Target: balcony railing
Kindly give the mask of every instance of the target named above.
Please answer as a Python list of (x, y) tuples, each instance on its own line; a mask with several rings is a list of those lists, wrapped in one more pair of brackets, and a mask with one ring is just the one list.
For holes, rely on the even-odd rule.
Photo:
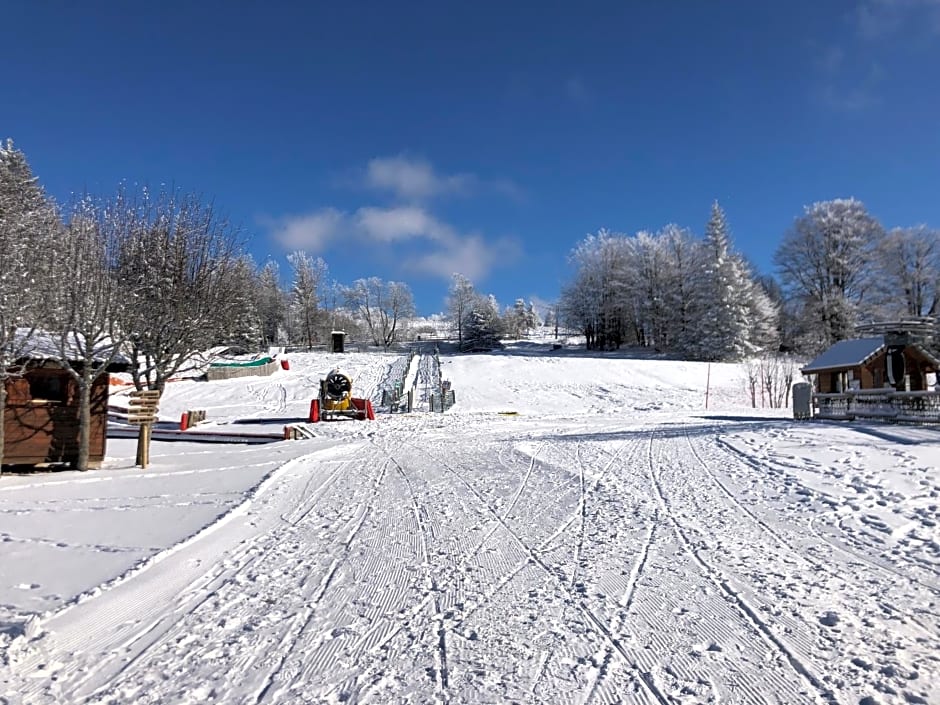
[(900, 392), (888, 389), (876, 389), (872, 390), (857, 390), (841, 393), (813, 395), (815, 415), (820, 418), (846, 420), (865, 418), (911, 423), (940, 423), (940, 391)]

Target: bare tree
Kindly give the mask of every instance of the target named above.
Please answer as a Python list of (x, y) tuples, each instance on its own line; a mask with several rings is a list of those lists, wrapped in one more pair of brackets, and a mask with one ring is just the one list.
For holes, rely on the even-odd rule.
[(92, 404), (103, 414), (107, 396), (91, 398), (95, 380), (106, 372), (110, 365), (121, 358), (120, 349), (124, 339), (124, 331), (117, 326), (119, 308), (123, 303), (115, 270), (119, 243), (124, 230), (126, 213), (110, 204), (86, 197), (71, 204), (64, 233), (57, 249), (55, 287), (48, 293), (51, 305), (46, 321), (57, 342), (59, 362), (70, 374), (77, 387), (79, 423), (78, 451), (75, 467), (81, 471), (88, 470)]
[(936, 316), (940, 302), (940, 231), (921, 226), (910, 228), (896, 228), (891, 230), (877, 247), (875, 266), (877, 273), (875, 284), (875, 312), (879, 317), (890, 318)]
[(458, 345), (462, 345), (464, 325), (477, 295), (473, 285), (467, 278), (458, 273), (454, 273), (448, 293), (447, 304), (451, 326), (456, 328), (458, 336)]
[(309, 348), (317, 341), (317, 331), (320, 320), (320, 309), (321, 289), (327, 273), (326, 263), (320, 258), (314, 258), (302, 251), (296, 251), (288, 255), (287, 259), (293, 270), (293, 282), (291, 291), (294, 326), (298, 327), (305, 346)]
[(165, 190), (154, 197), (145, 190), (135, 198), (121, 192), (115, 200), (114, 210), (123, 214), (117, 268), (124, 304), (119, 311), (122, 328), (129, 340), (134, 381), (137, 388), (163, 389), (168, 379), (196, 365), (197, 354), (220, 341), (239, 304), (237, 293), (243, 279), (239, 277), (240, 244), (237, 231), (206, 202), (197, 195)]
[(868, 261), (872, 249), (882, 235), (882, 227), (867, 211), (862, 203), (854, 199), (838, 199), (810, 205), (785, 236), (775, 255), (784, 287), (791, 297), (799, 300), (806, 338), (802, 347), (817, 351), (852, 335), (858, 310), (870, 282)]
[(374, 344), (383, 346), (387, 349), (397, 338), (399, 326), (415, 316), (415, 307), (412, 293), (406, 284), (398, 282), (386, 282), (376, 277), (358, 280), (344, 292), (347, 305), (358, 313), (366, 323)]

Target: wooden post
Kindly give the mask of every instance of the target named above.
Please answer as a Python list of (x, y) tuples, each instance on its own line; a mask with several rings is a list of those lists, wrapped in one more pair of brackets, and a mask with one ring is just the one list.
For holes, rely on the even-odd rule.
[(710, 363), (709, 361), (707, 368), (706, 392), (705, 397), (705, 409), (708, 409), (709, 400), (710, 384)]
[(149, 463), (149, 448), (151, 436), (152, 423), (141, 423), (139, 429), (136, 464), (145, 469), (146, 469)]
[(156, 419), (160, 394), (159, 390), (143, 390), (130, 393), (129, 405), (128, 422), (139, 425), (136, 465), (146, 468), (149, 463), (149, 449), (151, 437), (152, 426)]

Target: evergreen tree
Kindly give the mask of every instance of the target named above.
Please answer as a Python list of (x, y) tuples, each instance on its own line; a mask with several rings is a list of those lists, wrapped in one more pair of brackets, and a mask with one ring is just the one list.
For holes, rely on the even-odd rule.
[(31, 348), (31, 339), (43, 315), (43, 305), (48, 303), (48, 292), (55, 287), (51, 279), (51, 266), (55, 236), (61, 231), (55, 208), (32, 173), (24, 153), (14, 147), (12, 139), (0, 144), (0, 463), (4, 453), (4, 425), (2, 421), (6, 404), (6, 383), (9, 378), (17, 376), (23, 371), (14, 366)]
[(729, 231), (725, 214), (716, 201), (712, 208), (700, 254), (698, 269), (693, 283), (694, 305), (687, 352), (694, 357), (707, 360), (733, 360), (740, 359), (753, 350), (750, 339), (753, 329), (751, 300), (755, 290), (747, 266), (741, 258), (732, 251)]
[(464, 340), (461, 350), (468, 351), (479, 351), (492, 350), (501, 346), (500, 339), (503, 333), (503, 322), (499, 312), (499, 306), (494, 297), (480, 295), (475, 298), (467, 314), (464, 326)]
[(505, 333), (508, 337), (518, 339), (528, 336), (532, 330), (540, 326), (541, 321), (531, 302), (526, 302), (523, 298), (518, 298), (511, 307), (507, 308), (503, 318), (503, 325)]

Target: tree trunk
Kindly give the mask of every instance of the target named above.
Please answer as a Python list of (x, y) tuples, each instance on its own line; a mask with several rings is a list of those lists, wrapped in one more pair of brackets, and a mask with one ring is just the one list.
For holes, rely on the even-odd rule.
[(86, 364), (82, 372), (79, 384), (79, 442), (78, 453), (75, 466), (79, 471), (87, 471), (89, 466), (90, 444), (91, 415), (90, 402), (92, 382), (91, 375), (91, 364)]
[(0, 377), (0, 474), (2, 474), (2, 468), (5, 449), (5, 414), (7, 395), (6, 383), (7, 381), (6, 377)]

